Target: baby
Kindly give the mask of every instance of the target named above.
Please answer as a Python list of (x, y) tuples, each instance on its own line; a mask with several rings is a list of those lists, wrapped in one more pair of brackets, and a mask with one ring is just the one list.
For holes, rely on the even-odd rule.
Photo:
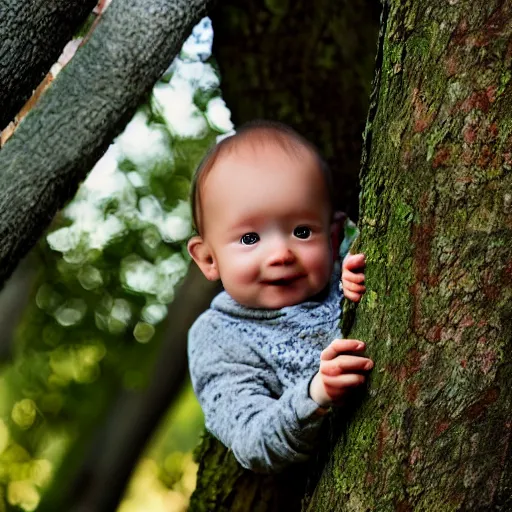
[[(259, 472), (276, 472), (295, 462), (305, 461), (314, 447), (323, 418), (331, 405), (342, 405), (347, 394), (365, 382), (365, 376), (374, 363), (363, 355), (365, 344), (359, 340), (340, 339), (339, 324), (341, 294), (339, 290), (339, 266), (333, 241), (337, 237), (330, 192), (332, 188), (329, 172), (313, 146), (288, 127), (273, 122), (260, 122), (247, 125), (215, 146), (204, 159), (197, 171), (192, 193), (194, 221), (198, 232), (188, 243), (188, 251), (208, 280), (221, 280), (225, 290), (213, 300), (210, 308), (197, 319), (189, 333), (189, 366), (194, 389), (204, 412), (206, 428), (230, 449), (242, 466)], [(342, 282), (345, 296), (357, 302), (364, 292), (364, 255), (349, 255), (344, 261)]]

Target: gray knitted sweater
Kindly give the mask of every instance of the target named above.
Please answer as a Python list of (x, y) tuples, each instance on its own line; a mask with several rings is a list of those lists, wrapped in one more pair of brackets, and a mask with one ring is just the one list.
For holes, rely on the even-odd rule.
[(295, 462), (305, 461), (313, 449), (323, 417), (316, 413), (318, 406), (309, 396), (309, 383), (319, 368), (320, 352), (334, 339), (340, 337), (339, 324), (341, 294), (339, 290), (339, 267), (337, 266), (332, 276), (329, 288), (322, 294), (303, 303), (276, 310), (250, 309), (240, 305), (225, 292), (220, 293), (211, 303), (211, 307), (196, 320), (189, 333), (189, 364), (193, 387), (204, 412), (206, 428), (232, 451), (242, 466), (259, 472), (276, 472)]

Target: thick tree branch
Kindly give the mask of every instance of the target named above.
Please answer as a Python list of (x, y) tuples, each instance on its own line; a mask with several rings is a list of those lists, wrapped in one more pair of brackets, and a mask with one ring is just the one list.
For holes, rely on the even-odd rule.
[(19, 127), (0, 153), (0, 283), (4, 282), (20, 260), (35, 243), (49, 223), (55, 213), (75, 192), (78, 184), (106, 149), (112, 138), (120, 132), (139, 103), (175, 56), (194, 25), (204, 16), (212, 0), (116, 0), (102, 17), (88, 43), (81, 48)]
[(0, 11), (0, 101), (0, 130), (4, 128), (19, 110), (59, 56), (64, 47), (94, 7), (96, 0), (69, 0), (65, 2), (53, 0), (9, 0), (4, 2)]

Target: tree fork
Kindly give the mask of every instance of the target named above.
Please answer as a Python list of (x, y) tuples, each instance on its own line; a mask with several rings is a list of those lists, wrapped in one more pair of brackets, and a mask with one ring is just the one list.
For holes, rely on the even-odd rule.
[(512, 408), (510, 341), (512, 337), (511, 307), (512, 289), (512, 129), (511, 118), (512, 3), (507, 1), (438, 2), (413, 0), (406, 3), (391, 0), (383, 37), (383, 58), (376, 107), (365, 136), (369, 151), (362, 170), (361, 249), (367, 256), (367, 291), (357, 311), (351, 336), (365, 340), (376, 365), (372, 373), (369, 395), (336, 445), (309, 506), (309, 511), (403, 511), (512, 510), (511, 424)]
[(41, 0), (10, 0), (3, 3), (0, 13), (0, 106), (0, 131), (8, 124), (26, 101), (51, 67), (57, 60), (64, 47), (86, 18), (96, 4), (96, 0), (72, 0), (64, 2)]
[(20, 260), (36, 242), (58, 209), (74, 194), (79, 183), (104, 152), (115, 135), (121, 131), (145, 95), (169, 65), (193, 27), (206, 13), (212, 0), (116, 0), (102, 16), (90, 39), (59, 74), (51, 86), (19, 126), (0, 153), (0, 284), (4, 282)]

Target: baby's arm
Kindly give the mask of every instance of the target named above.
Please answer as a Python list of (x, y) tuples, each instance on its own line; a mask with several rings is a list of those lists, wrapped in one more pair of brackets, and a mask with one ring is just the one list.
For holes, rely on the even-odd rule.
[(357, 255), (348, 254), (343, 261), (342, 270), (342, 283), (343, 293), (346, 298), (354, 302), (359, 302), (366, 289), (364, 285), (365, 277), (363, 272), (365, 267), (365, 254), (355, 254)]
[(267, 369), (262, 367), (251, 351), (240, 348), (237, 353), (222, 346), (210, 338), (194, 339), (194, 343), (189, 346), (189, 365), (194, 389), (204, 412), (206, 428), (225, 445), (230, 448), (241, 465), (254, 471), (265, 472), (277, 472), (296, 462), (306, 461), (315, 445), (318, 431), (323, 423), (316, 404), (309, 395), (309, 382), (312, 375), (306, 376), (294, 386), (290, 387), (279, 398), (272, 393)]
[[(332, 405), (340, 405), (347, 394), (354, 388), (363, 384), (366, 379), (365, 373), (373, 368), (373, 362), (362, 355), (366, 345), (362, 342), (357, 340), (341, 339), (335, 339), (326, 349), (322, 351), (319, 371), (312, 380), (310, 386), (310, 397), (323, 408)], [(360, 355), (351, 355), (355, 353)]]

